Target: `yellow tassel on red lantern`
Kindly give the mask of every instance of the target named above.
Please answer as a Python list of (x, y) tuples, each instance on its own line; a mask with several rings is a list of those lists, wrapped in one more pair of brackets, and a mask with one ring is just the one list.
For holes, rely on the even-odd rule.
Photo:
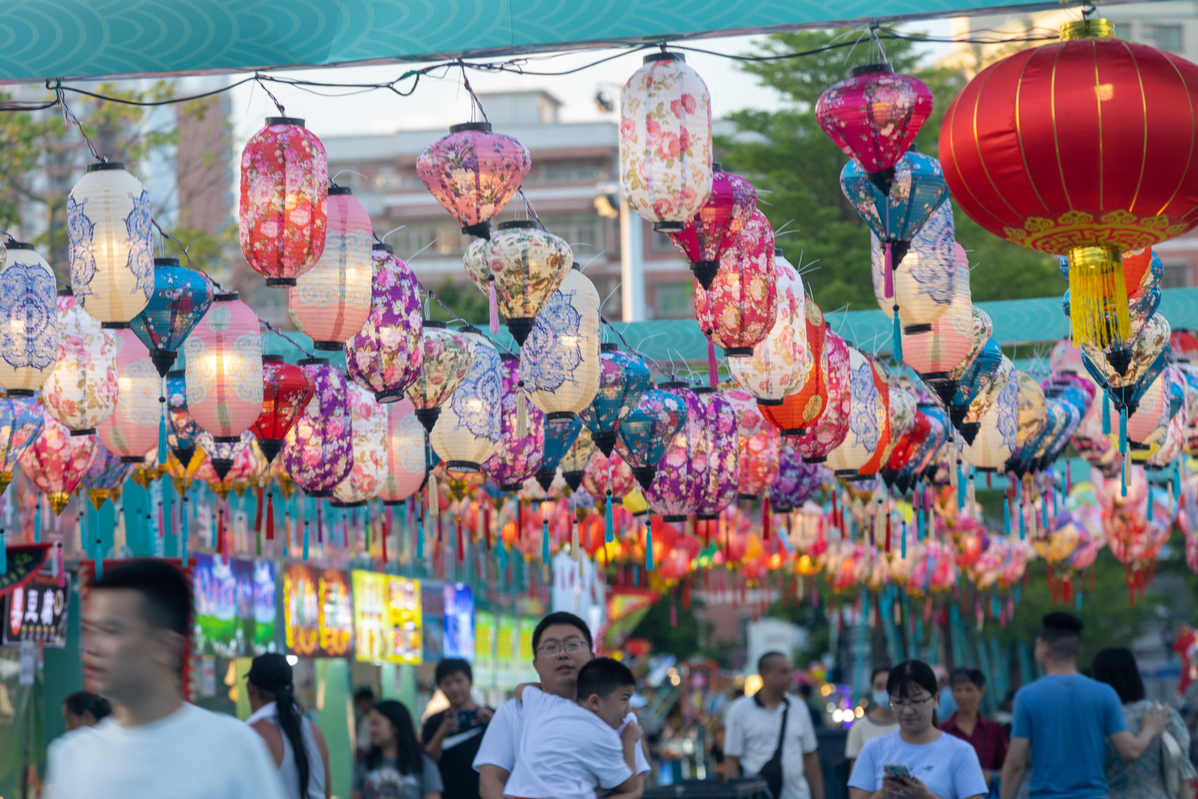
[(1070, 291), (1070, 316), (1072, 321), (1073, 341), (1075, 345), (1090, 344), (1104, 348), (1113, 342), (1126, 341), (1130, 335), (1130, 322), (1121, 251), (1115, 246), (1084, 246), (1071, 249), (1068, 254)]

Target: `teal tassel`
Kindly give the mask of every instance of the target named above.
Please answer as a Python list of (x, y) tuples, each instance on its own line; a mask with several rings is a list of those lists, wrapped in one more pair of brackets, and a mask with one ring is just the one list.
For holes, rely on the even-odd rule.
[(1109, 396), (1104, 393), (1103, 395), (1102, 416), (1102, 430), (1103, 434), (1109, 436), (1111, 432), (1110, 407), (1110, 401)]
[(7, 563), (6, 544), (4, 540), (4, 534), (2, 530), (0, 530), (0, 574), (7, 572)]
[(1021, 583), (1016, 582), (1014, 589), (1014, 602), (1019, 603), (1021, 599)]
[(901, 558), (904, 559), (907, 557), (907, 524), (904, 518), (901, 524)]
[(608, 544), (614, 541), (614, 525), (612, 501), (612, 492), (609, 490), (606, 497), (605, 520), (605, 540)]
[(901, 327), (899, 315), (899, 307), (896, 303), (893, 307), (893, 358), (897, 363), (901, 363), (903, 359), (903, 354), (901, 336)]
[(1121, 485), (1121, 497), (1127, 497), (1127, 465), (1126, 460), (1120, 465)]
[(1146, 520), (1151, 523), (1154, 520), (1153, 501), (1153, 488), (1149, 486), (1147, 498), (1147, 503)]
[(1047, 496), (1042, 497), (1041, 508), (1042, 526), (1046, 531), (1049, 527), (1048, 506)]
[(497, 543), (496, 549), (499, 568), (501, 571), (506, 572), (507, 566), (507, 552), (503, 542), (502, 537), (500, 537)]
[(918, 618), (916, 621), (916, 640), (922, 640), (923, 636), (922, 618)]
[(653, 571), (654, 567), (652, 528), (651, 520), (646, 525), (646, 562), (645, 567), (647, 571)]
[(965, 507), (966, 491), (966, 481), (963, 475), (961, 460), (957, 460), (957, 495), (958, 509), (961, 510)]
[(416, 535), (417, 539), (416, 544), (416, 556), (417, 560), (422, 560), (425, 558), (424, 549), (424, 541), (423, 520), (422, 517), (417, 519), (417, 530)]
[(100, 542), (97, 540), (94, 547), (95, 575), (96, 579), (101, 579), (103, 576), (102, 552)]
[(1019, 531), (1021, 540), (1026, 540), (1026, 523), (1024, 511), (1021, 504), (1019, 507)]
[(158, 464), (164, 467), (167, 463), (168, 453), (167, 443), (166, 416), (165, 404), (163, 402), (158, 434)]
[(1176, 501), (1180, 502), (1181, 494), (1181, 475), (1180, 458), (1174, 463), (1173, 484), (1173, 492), (1175, 500)]
[(302, 557), (304, 562), (307, 562), (309, 558), (309, 523), (305, 520), (303, 534), (303, 546)]
[(34, 533), (35, 543), (40, 543), (41, 530), (42, 524), (42, 496), (39, 491), (37, 495), (34, 525)]
[(1125, 406), (1120, 410), (1119, 453), (1122, 454), (1127, 453), (1127, 411)]
[(1004, 491), (1003, 502), (1004, 534), (1007, 536), (1011, 536), (1010, 503)]
[(549, 534), (548, 524), (547, 519), (543, 521), (542, 542), (542, 560), (543, 564), (548, 564), (550, 557)]
[(1075, 598), (1075, 607), (1079, 612), (1082, 608), (1082, 592), (1080, 589), (1076, 591)]

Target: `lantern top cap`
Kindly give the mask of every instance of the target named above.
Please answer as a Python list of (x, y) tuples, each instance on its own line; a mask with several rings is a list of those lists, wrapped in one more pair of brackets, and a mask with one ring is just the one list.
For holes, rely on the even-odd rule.
[(179, 259), (174, 257), (163, 257), (159, 258), (154, 258), (154, 267), (165, 266), (175, 266), (177, 267), (181, 265)]
[(481, 335), (482, 333), (480, 329), (473, 325), (468, 323), (464, 323), (456, 328), (456, 332), (466, 334), (477, 334)]
[(278, 354), (268, 354), (262, 354), (262, 361), (265, 363), (271, 362), (276, 363), (284, 362), (283, 356)]
[(33, 243), (27, 242), (10, 242), (6, 245), (8, 249), (17, 250), (34, 250), (35, 248)]
[(326, 358), (310, 357), (309, 358), (305, 358), (297, 360), (297, 365), (301, 366), (314, 365), (328, 365), (330, 361)]
[(1084, 39), (1115, 39), (1115, 32), (1113, 23), (1106, 19), (1100, 18), (1087, 19), (1070, 21), (1063, 24), (1060, 29), (1060, 41), (1066, 41)]
[(510, 220), (501, 223), (497, 226), (499, 230), (526, 229), (537, 229), (537, 223), (532, 220)]
[(305, 127), (305, 119), (301, 118), (295, 118), (282, 116), (280, 117), (267, 117), (265, 122), (266, 126), (283, 125), (287, 125), (301, 127)]
[(422, 322), (424, 328), (434, 328), (445, 329), (447, 326), (445, 322), (438, 320), (424, 319)]
[(213, 298), (213, 302), (220, 302), (235, 301), (239, 300), (239, 292), (233, 291), (228, 292), (223, 292), (215, 294)]
[(124, 162), (118, 161), (107, 161), (93, 164), (89, 164), (86, 168), (86, 172), (90, 173), (96, 171), (119, 170), (125, 170), (126, 166)]
[(643, 59), (643, 64), (659, 61), (678, 61), (685, 62), (685, 57), (682, 53), (672, 52), (660, 52), (646, 55)]
[(500, 359), (503, 361), (519, 361), (519, 356), (509, 353), (505, 352), (500, 354)]
[(618, 351), (617, 343), (612, 342), (601, 342), (601, 352), (611, 352)]
[(570, 269), (581, 272), (582, 268), (580, 264), (576, 261), (573, 261)]
[(669, 381), (663, 382), (658, 385), (658, 388), (667, 389), (692, 388), (688, 382), (675, 380), (673, 381)]
[(456, 124), (450, 127), (450, 134), (454, 133), (468, 131), (473, 131), (488, 132), (492, 131), (492, 126), (490, 122), (472, 122)]
[(372, 245), (372, 251), (384, 251), (389, 253), (394, 254), (394, 250), (393, 246), (384, 242), (377, 242)]
[(692, 389), (696, 394), (712, 394), (717, 391), (716, 387), (710, 386), (699, 386)]
[(175, 370), (168, 371), (167, 376), (169, 378), (185, 377), (186, 373), (186, 369), (181, 369)]
[(721, 162), (717, 161), (713, 161), (712, 166), (712, 171), (724, 171)]
[(893, 67), (888, 63), (883, 62), (864, 65), (852, 68), (850, 76), (855, 77), (868, 74), (874, 74), (893, 73)]
[(774, 247), (774, 253), (775, 257), (784, 257), (783, 250), (778, 247)]
[(71, 286), (60, 286), (57, 291), (57, 296), (61, 297), (64, 296), (73, 296), (73, 292)]
[(328, 196), (349, 195), (353, 195), (352, 188), (348, 186), (334, 185), (328, 189)]

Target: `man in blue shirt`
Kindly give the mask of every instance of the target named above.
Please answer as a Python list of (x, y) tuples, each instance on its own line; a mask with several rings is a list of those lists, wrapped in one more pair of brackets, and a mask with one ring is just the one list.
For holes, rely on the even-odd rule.
[(1104, 772), (1105, 739), (1109, 741), (1124, 761), (1135, 761), (1163, 729), (1168, 718), (1167, 710), (1159, 706), (1145, 710), (1140, 734), (1134, 736), (1128, 731), (1117, 693), (1109, 686), (1079, 674), (1077, 664), (1082, 622), (1075, 615), (1057, 611), (1043, 617), (1043, 627), (1035, 642), (1035, 660), (1044, 670), (1046, 676), (1017, 691), (1010, 745), (1002, 771), (1001, 784), (1002, 799), (1015, 799), (1030, 755), (1032, 770), (1030, 796), (1034, 799), (1105, 799), (1109, 794)]

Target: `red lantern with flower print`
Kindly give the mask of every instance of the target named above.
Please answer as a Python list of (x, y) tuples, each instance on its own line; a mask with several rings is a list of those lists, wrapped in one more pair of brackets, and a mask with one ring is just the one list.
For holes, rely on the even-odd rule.
[(721, 165), (713, 162), (713, 182), (710, 196), (694, 217), (686, 223), (682, 231), (668, 234), (674, 245), (688, 261), (698, 283), (704, 289), (710, 289), (718, 271), (721, 267), (722, 253), (734, 240), (756, 211), (756, 191), (747, 180), (722, 170)]
[(273, 463), (275, 457), (283, 448), (287, 434), (306, 407), (314, 392), (313, 378), (299, 366), (285, 363), (281, 355), (262, 355), (263, 365), (263, 399), (261, 413), (249, 430), (257, 437), (262, 452), (268, 463)]
[(714, 344), (723, 347), (727, 356), (752, 356), (754, 347), (768, 335), (775, 323), (778, 299), (775, 282), (774, 235), (767, 218), (759, 209), (721, 251), (718, 271), (705, 288), (697, 276), (695, 288), (695, 312), (698, 325)]

